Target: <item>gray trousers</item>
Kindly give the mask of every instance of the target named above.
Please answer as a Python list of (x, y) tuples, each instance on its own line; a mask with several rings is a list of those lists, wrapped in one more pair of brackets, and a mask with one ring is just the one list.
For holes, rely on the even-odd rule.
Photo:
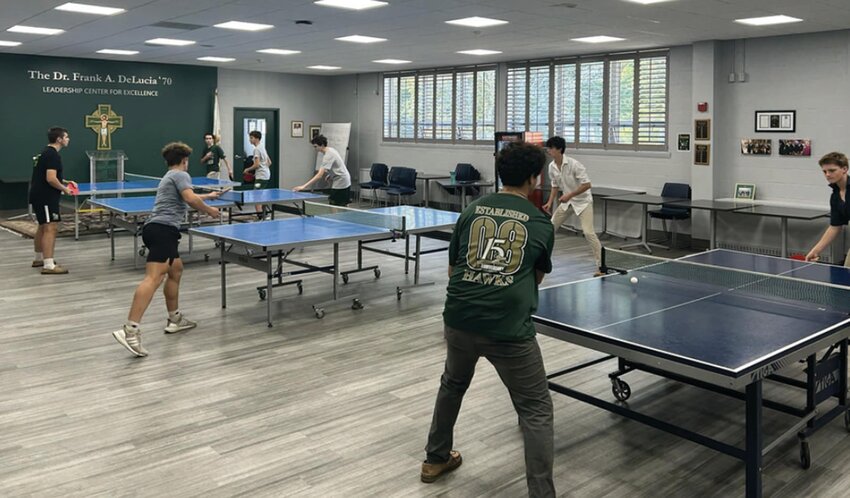
[(540, 349), (535, 338), (519, 342), (497, 342), (478, 334), (469, 333), (445, 326), (445, 337), (447, 344), (447, 357), (437, 397), (426, 449), (428, 463), (438, 463), (447, 461), (453, 445), (453, 431), (464, 395), (472, 381), (477, 361), (482, 355), (493, 365), (508, 391), (518, 416), (524, 442), (527, 484), (530, 497), (555, 497), (553, 476), (553, 408)]

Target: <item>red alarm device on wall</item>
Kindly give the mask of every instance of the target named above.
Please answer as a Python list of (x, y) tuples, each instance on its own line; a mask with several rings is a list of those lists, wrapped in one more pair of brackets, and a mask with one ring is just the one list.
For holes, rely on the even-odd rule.
[(701, 112), (707, 112), (708, 108), (708, 103), (706, 102), (701, 102), (697, 104), (698, 111)]

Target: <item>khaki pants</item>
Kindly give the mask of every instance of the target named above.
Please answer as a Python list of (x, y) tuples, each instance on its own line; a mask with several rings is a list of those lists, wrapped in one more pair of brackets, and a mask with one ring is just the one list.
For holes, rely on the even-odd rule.
[[(595, 232), (594, 223), (593, 207), (591, 203), (578, 216), (583, 233), (593, 253), (597, 267), (601, 267), (601, 256), (602, 246)], [(575, 214), (575, 210), (570, 205), (566, 210), (560, 206), (554, 210), (551, 220), (556, 231), (566, 220), (571, 211)]]
[(846, 267), (850, 267), (850, 251), (849, 249), (845, 258), (844, 265)]

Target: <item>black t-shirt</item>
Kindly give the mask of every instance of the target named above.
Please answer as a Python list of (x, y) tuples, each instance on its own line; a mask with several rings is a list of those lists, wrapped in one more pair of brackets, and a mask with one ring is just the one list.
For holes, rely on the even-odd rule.
[(841, 199), (840, 194), (840, 189), (837, 185), (831, 184), (830, 186), (833, 190), (830, 200), (830, 205), (831, 209), (830, 216), (830, 226), (842, 226), (847, 225), (850, 220), (850, 204)]
[(46, 146), (39, 156), (34, 167), (31, 181), (30, 194), (30, 203), (34, 200), (42, 202), (55, 201), (59, 199), (61, 195), (61, 191), (56, 189), (47, 182), (47, 170), (51, 169), (56, 170), (56, 175), (60, 182), (63, 180), (63, 169), (61, 157), (56, 149), (50, 146)]

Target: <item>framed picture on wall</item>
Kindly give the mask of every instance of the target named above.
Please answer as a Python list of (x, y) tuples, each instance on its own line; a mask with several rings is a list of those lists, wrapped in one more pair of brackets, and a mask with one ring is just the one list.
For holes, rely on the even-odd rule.
[(690, 151), (690, 134), (678, 134), (678, 151)]
[(811, 139), (779, 139), (779, 155), (786, 156), (811, 156)]
[(741, 139), (741, 153), (745, 155), (771, 155), (772, 151), (772, 139)]
[(309, 128), (309, 138), (311, 141), (320, 134), (321, 127), (317, 125), (311, 125)]
[(735, 185), (734, 198), (737, 200), (754, 200), (755, 196), (755, 184), (750, 184), (738, 183)]
[(706, 144), (694, 144), (694, 165), (710, 165), (710, 145)]
[(755, 111), (755, 132), (796, 132), (796, 111), (790, 110), (785, 111)]
[(695, 120), (695, 125), (694, 140), (710, 140), (710, 119), (704, 119), (702, 120)]
[(304, 125), (303, 121), (291, 121), (291, 138), (304, 138)]

